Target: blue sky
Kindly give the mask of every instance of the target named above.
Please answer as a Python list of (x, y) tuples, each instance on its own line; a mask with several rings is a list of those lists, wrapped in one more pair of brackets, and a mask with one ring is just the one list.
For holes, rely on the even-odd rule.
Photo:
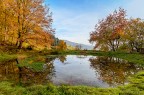
[(56, 37), (58, 37), (58, 38), (71, 41), (86, 44), (90, 44), (88, 41), (89, 37), (89, 33), (94, 30), (94, 26), (97, 24), (98, 20), (104, 18), (109, 14), (113, 12), (114, 10), (119, 8), (120, 7), (124, 8), (127, 12), (127, 17), (132, 17), (134, 18), (139, 17), (143, 19), (144, 17), (144, 0), (45, 0), (45, 2), (48, 6), (49, 4), (50, 9), (53, 13), (53, 20), (54, 18), (53, 26), (56, 30)]

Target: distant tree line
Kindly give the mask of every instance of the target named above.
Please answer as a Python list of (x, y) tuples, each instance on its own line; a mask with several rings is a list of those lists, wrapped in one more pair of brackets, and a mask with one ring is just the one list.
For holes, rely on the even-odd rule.
[(67, 45), (65, 41), (64, 40), (60, 40), (60, 39), (55, 37), (54, 35), (53, 38), (54, 36), (54, 41), (52, 45), (52, 49), (64, 51), (65, 50), (67, 50)]
[(92, 43), (95, 43), (95, 47), (93, 48), (105, 51), (117, 51), (122, 50), (131, 51), (135, 51), (140, 52), (144, 47), (144, 21), (142, 19), (138, 18), (133, 18), (127, 19), (126, 16), (126, 11), (124, 9), (120, 8), (119, 8), (118, 12), (116, 9), (112, 14), (110, 14), (105, 18), (99, 21), (98, 24), (96, 24), (94, 31), (93, 30), (90, 34), (90, 39), (88, 40)]

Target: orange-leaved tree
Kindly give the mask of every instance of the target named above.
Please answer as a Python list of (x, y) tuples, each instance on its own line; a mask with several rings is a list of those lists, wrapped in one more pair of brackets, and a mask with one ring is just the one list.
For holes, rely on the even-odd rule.
[(144, 21), (141, 20), (143, 19), (137, 18), (135, 19), (130, 19), (128, 22), (128, 24), (126, 30), (124, 34), (124, 38), (126, 39), (126, 44), (127, 42), (131, 50), (132, 51), (136, 50), (138, 53), (140, 48), (144, 48)]
[(1, 33), (0, 37), (2, 41), (7, 42), (9, 42), (14, 45), (15, 44), (18, 48), (22, 48), (23, 44), (23, 43), (27, 43), (31, 45), (38, 44), (42, 45), (40, 46), (50, 47), (51, 43), (52, 45), (53, 40), (52, 36), (54, 31), (53, 30), (51, 26), (52, 24), (52, 14), (46, 6), (44, 6), (44, 1), (42, 0), (0, 0), (0, 9), (1, 7), (0, 14), (1, 12), (0, 19), (0, 27)]
[(96, 26), (95, 25), (95, 30), (90, 33), (90, 38), (89, 40), (91, 43), (95, 43), (95, 48), (105, 49), (115, 51), (118, 49), (121, 43), (121, 34), (122, 36), (125, 29), (125, 27), (127, 23), (127, 21), (125, 17), (126, 17), (126, 11), (124, 9), (120, 8), (119, 7), (119, 11), (116, 11), (116, 10), (111, 14), (104, 19), (100, 20)]
[(66, 42), (65, 42), (62, 40), (60, 40), (58, 46), (58, 50), (62, 50), (62, 51), (67, 49), (67, 45)]

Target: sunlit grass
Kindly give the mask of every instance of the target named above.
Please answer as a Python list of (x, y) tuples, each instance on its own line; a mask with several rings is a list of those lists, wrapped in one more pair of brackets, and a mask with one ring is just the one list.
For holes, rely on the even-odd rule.
[(39, 57), (32, 57), (26, 58), (22, 60), (18, 60), (18, 64), (19, 62), (18, 66), (21, 67), (27, 67), (33, 70), (34, 71), (38, 72), (43, 70), (43, 64), (45, 64), (45, 57), (41, 56), (37, 56)]
[(61, 53), (61, 54), (65, 54), (65, 55), (69, 54), (76, 55), (87, 55), (102, 56), (115, 57), (123, 59), (136, 64), (143, 65), (144, 65), (144, 54), (134, 53), (120, 52), (105, 52), (99, 51), (90, 50), (86, 51), (66, 51)]
[(69, 85), (56, 86), (52, 84), (48, 84), (44, 86), (42, 85), (36, 85), (28, 87), (23, 87), (16, 85), (14, 86), (12, 83), (8, 82), (0, 82), (0, 94), (3, 95), (144, 95), (144, 71), (142, 71), (132, 77), (129, 78), (130, 82), (131, 83), (127, 85), (114, 88), (99, 88), (95, 87), (81, 86), (67, 86)]
[[(65, 86), (67, 85), (60, 86), (56, 86), (52, 84), (44, 85), (46, 86), (40, 85), (35, 85), (28, 87), (22, 87), (17, 85), (13, 86), (13, 83), (4, 81), (2, 82), (0, 82), (0, 95), (144, 95), (144, 71), (142, 71), (132, 77), (129, 78), (129, 84), (127, 85), (114, 88), (102, 88), (83, 86)], [(85, 55), (104, 56), (108, 56), (121, 58), (133, 63), (141, 65), (144, 65), (144, 56), (143, 54), (135, 53), (132, 54), (124, 52), (109, 52), (91, 51), (72, 51), (58, 52), (57, 50), (58, 54), (65, 55), (69, 54), (68, 55), (72, 54), (79, 55), (85, 54)], [(19, 60), (19, 62), (18, 66), (23, 67), (27, 67), (33, 70), (34, 71), (42, 71), (43, 69), (43, 65), (45, 62), (45, 56), (36, 55), (32, 57), (28, 57), (33, 55), (35, 54), (26, 54), (30, 56), (25, 57), (27, 56), (24, 55), (20, 56), (18, 62)], [(6, 54), (2, 53), (4, 54), (0, 54), (0, 61), (3, 61), (13, 59), (18, 57), (16, 55), (12, 55)], [(56, 57), (53, 55), (47, 55), (47, 57)], [(42, 53), (41, 53), (42, 55), (44, 54)]]

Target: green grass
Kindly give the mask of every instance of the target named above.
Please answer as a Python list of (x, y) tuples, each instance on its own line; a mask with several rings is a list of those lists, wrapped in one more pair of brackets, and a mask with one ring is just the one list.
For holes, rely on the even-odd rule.
[(0, 95), (144, 95), (144, 71), (142, 71), (132, 77), (129, 78), (130, 82), (128, 85), (118, 87), (114, 88), (99, 88), (95, 87), (81, 86), (68, 86), (64, 85), (60, 86), (56, 86), (52, 84), (48, 84), (44, 86), (42, 85), (36, 85), (28, 87), (23, 87), (16, 85), (11, 84), (13, 83), (7, 82), (0, 82)]
[(132, 77), (129, 78), (129, 82), (131, 82), (127, 85), (120, 87), (119, 88), (121, 91), (121, 95), (144, 95), (144, 71), (142, 71)]
[(13, 84), (9, 82), (3, 82), (5, 81), (1, 82), (0, 83), (0, 95), (23, 95), (25, 90), (25, 88), (18, 86), (13, 86)]
[(67, 54), (74, 55), (87, 55), (102, 56), (115, 57), (123, 59), (136, 64), (143, 65), (144, 65), (144, 54), (134, 53), (119, 52), (108, 52), (96, 51), (90, 50), (86, 51), (82, 51), (78, 50), (80, 51), (68, 51), (62, 52), (59, 54), (65, 55), (69, 55)]
[[(60, 86), (56, 86), (52, 84), (42, 85), (35, 85), (28, 87), (24, 87), (16, 85), (13, 84), (13, 83), (5, 81), (1, 82), (0, 83), (0, 95), (144, 95), (144, 71), (142, 71), (132, 77), (129, 78), (130, 83), (127, 85), (114, 88), (99, 88), (95, 87), (79, 86), (65, 86), (67, 85)], [(38, 52), (31, 54), (27, 52), (26, 54), (29, 56), (33, 56), (35, 57), (30, 57), (26, 58), (23, 60), (19, 60), (19, 63), (21, 63), (17, 66), (25, 66), (30, 68), (35, 71), (40, 71), (44, 68), (42, 67), (45, 62), (44, 59), (46, 58), (43, 56), (39, 56), (41, 55), (46, 55), (50, 57), (56, 57), (54, 56), (49, 55), (52, 54), (59, 55), (57, 54), (64, 55), (86, 55), (103, 56), (107, 56), (121, 58), (133, 63), (138, 64), (143, 66), (144, 64), (144, 55), (142, 54), (134, 53), (132, 54), (124, 52), (109, 52), (91, 51), (54, 51), (50, 52), (50, 50), (47, 54), (47, 52), (43, 53), (43, 52), (38, 53)], [(18, 57), (15, 55), (11, 55), (3, 53), (1, 53), (0, 56), (0, 61), (4, 61), (14, 59)], [(34, 56), (36, 55), (38, 55), (38, 56)]]
[(38, 72), (43, 70), (43, 64), (45, 64), (45, 57), (43, 56), (36, 56), (34, 57), (29, 57), (22, 60), (18, 60), (18, 64), (19, 62), (18, 66), (21, 67), (28, 67), (33, 70), (33, 71)]
[(128, 61), (134, 63), (141, 65), (144, 65), (144, 54), (134, 53), (135, 54), (125, 53), (109, 53), (108, 57), (109, 56), (111, 56), (123, 59)]
[(29, 87), (28, 87), (12, 86), (12, 83), (6, 82), (1, 82), (0, 85), (1, 85), (0, 88), (0, 94), (7, 95), (118, 95), (120, 91), (118, 88), (106, 88), (108, 89), (100, 88), (89, 87), (83, 86), (63, 86), (65, 85), (61, 86), (55, 86), (51, 84), (49, 84), (45, 86), (41, 85), (37, 85)]
[(15, 54), (10, 54), (12, 55), (4, 53), (0, 53), (0, 62), (5, 61), (7, 61), (12, 60), (17, 58), (17, 55)]

